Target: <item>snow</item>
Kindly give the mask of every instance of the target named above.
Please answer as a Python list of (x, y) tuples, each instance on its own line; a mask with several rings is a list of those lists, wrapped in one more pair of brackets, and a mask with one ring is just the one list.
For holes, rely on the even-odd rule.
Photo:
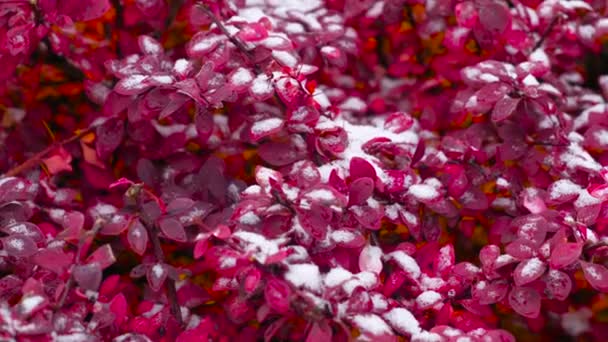
[(160, 279), (163, 275), (164, 275), (165, 271), (164, 267), (160, 264), (155, 264), (152, 268), (152, 272), (156, 278)]
[(330, 202), (335, 200), (335, 196), (330, 190), (324, 189), (319, 189), (306, 193), (306, 195), (305, 196), (313, 200), (321, 202)]
[(323, 282), (326, 287), (334, 287), (339, 285), (352, 278), (353, 274), (349, 271), (341, 267), (335, 267), (330, 270), (325, 276)]
[(257, 224), (261, 221), (260, 219), (255, 213), (251, 212), (247, 212), (239, 218), (239, 223), (245, 224), (248, 225), (253, 225)]
[(174, 66), (174, 71), (181, 74), (186, 72), (190, 64), (188, 61), (188, 60), (182, 58), (177, 60), (176, 59)]
[(530, 277), (535, 275), (539, 272), (544, 268), (544, 264), (539, 258), (535, 257), (526, 261), (524, 266), (521, 270), (521, 276), (524, 277)]
[(548, 66), (550, 65), (550, 61), (547, 54), (546, 53), (542, 48), (537, 48), (531, 55), (530, 53), (529, 59), (530, 61), (539, 62), (543, 64), (544, 65)]
[(21, 300), (20, 305), (23, 314), (28, 315), (42, 303), (45, 301), (45, 298), (39, 295), (35, 295), (31, 296), (28, 296)]
[(273, 255), (279, 252), (280, 245), (286, 242), (284, 239), (269, 240), (265, 237), (261, 235), (256, 233), (243, 231), (233, 233), (232, 237), (239, 239), (247, 244), (245, 250), (249, 252), (253, 252), (255, 257), (260, 263), (264, 263), (268, 257)]
[(530, 74), (526, 76), (522, 81), (525, 86), (537, 86), (540, 84), (536, 78), (532, 75)]
[(331, 233), (331, 238), (334, 242), (339, 243), (347, 243), (355, 239), (355, 235), (351, 232), (346, 230), (336, 230)]
[(220, 262), (219, 268), (222, 269), (230, 268), (235, 266), (237, 261), (236, 258), (232, 257), (225, 257), (227, 258), (222, 258)]
[(422, 293), (416, 298), (416, 304), (421, 308), (427, 308), (432, 306), (442, 300), (442, 296), (438, 292), (432, 291), (426, 291)]
[(256, 95), (263, 95), (271, 93), (273, 89), (272, 90), (272, 85), (268, 76), (264, 74), (259, 74), (253, 81), (251, 85), (251, 92)]
[(443, 341), (442, 337), (438, 334), (425, 331), (421, 331), (423, 332), (417, 334), (412, 337), (412, 342), (439, 342)]
[(314, 291), (320, 291), (322, 283), (322, 278), (318, 266), (314, 264), (297, 264), (293, 265), (289, 265), (288, 271), (285, 275), (285, 279), (297, 287), (302, 287), (309, 290)]
[(18, 238), (12, 238), (14, 239), (5, 240), (5, 243), (8, 243), (14, 250), (21, 251), (24, 249), (24, 243), (22, 239)]
[(608, 146), (608, 130), (600, 129), (598, 130), (596, 130), (593, 135), (597, 142), (604, 147)]
[(377, 315), (373, 314), (360, 314), (353, 317), (353, 321), (355, 325), (359, 327), (362, 331), (370, 333), (373, 335), (393, 334), (392, 330), (388, 325), (382, 318)]
[(575, 337), (580, 335), (590, 330), (591, 327), (588, 320), (592, 317), (592, 311), (588, 308), (583, 308), (578, 311), (564, 313), (561, 318), (561, 325), (564, 330), (571, 336)]
[(560, 179), (552, 184), (549, 189), (549, 199), (556, 199), (560, 197), (569, 195), (578, 194), (581, 192), (581, 187), (568, 179)]
[(158, 43), (157, 43), (151, 38), (143, 35), (141, 40), (143, 44), (144, 52), (148, 54), (158, 54), (162, 52), (160, 47)]
[(601, 200), (595, 197), (591, 196), (587, 190), (585, 189), (580, 192), (579, 196), (575, 202), (574, 203), (575, 208), (579, 208), (594, 205), (601, 203)]
[(357, 274), (351, 279), (347, 281), (343, 284), (343, 288), (347, 295), (351, 295), (354, 290), (358, 287), (362, 287), (368, 290), (372, 289), (373, 287), (377, 285), (378, 280), (376, 274), (368, 271), (364, 271)]
[(266, 134), (267, 133), (280, 128), (283, 123), (283, 120), (279, 118), (269, 118), (258, 121), (254, 122), (251, 128), (251, 132), (256, 135)]
[(414, 278), (416, 279), (420, 277), (421, 271), (419, 266), (413, 258), (402, 251), (397, 250), (387, 255), (395, 260), (400, 266), (400, 267)]
[(135, 74), (137, 75), (132, 75), (122, 79), (120, 82), (123, 87), (129, 89), (136, 88), (142, 86), (143, 81), (147, 79), (147, 76), (143, 75)]
[(499, 80), (499, 78), (494, 75), (488, 73), (484, 73), (479, 76), (479, 79), (485, 82), (489, 83), (498, 82)]
[[(600, 171), (601, 165), (586, 151), (577, 143), (573, 142), (568, 146), (568, 150), (561, 155), (560, 159), (568, 168), (573, 169), (582, 169), (592, 171)], [(570, 140), (575, 139), (575, 135), (569, 135)]]
[(292, 53), (287, 51), (278, 51), (274, 50), (276, 51), (272, 51), (272, 57), (276, 60), (281, 64), (288, 67), (293, 68), (297, 65), (298, 61), (297, 57)]
[(224, 40), (225, 37), (222, 35), (211, 35), (199, 40), (194, 44), (192, 45), (190, 49), (191, 51), (196, 53), (197, 52), (203, 53), (215, 47), (220, 41)]
[(408, 189), (408, 193), (415, 197), (416, 199), (421, 200), (429, 201), (439, 197), (439, 192), (433, 187), (429, 185), (425, 184), (415, 184)]
[(150, 77), (153, 81), (154, 81), (161, 84), (172, 84), (173, 82), (173, 77), (166, 75), (154, 75)]
[(230, 78), (230, 82), (234, 85), (239, 86), (244, 85), (249, 83), (253, 80), (253, 76), (252, 72), (245, 68), (241, 67), (239, 67), (231, 76)]
[(322, 181), (327, 181), (332, 170), (337, 169), (348, 170), (350, 161), (354, 157), (359, 157), (365, 159), (371, 163), (377, 174), (382, 180), (386, 181), (387, 177), (383, 170), (378, 164), (378, 160), (374, 157), (365, 153), (362, 148), (365, 143), (374, 138), (383, 137), (390, 139), (394, 143), (400, 143), (412, 145), (412, 151), (418, 142), (419, 136), (412, 130), (396, 134), (386, 130), (382, 127), (374, 125), (358, 125), (352, 124), (340, 118), (333, 121), (326, 119), (320, 119), (315, 129), (330, 129), (334, 127), (342, 127), (347, 133), (349, 143), (345, 151), (339, 155), (340, 159), (323, 165), (318, 168), (321, 175)]
[(384, 9), (384, 2), (380, 1), (374, 3), (366, 13), (366, 17), (371, 18), (375, 18), (379, 17), (382, 13)]
[(365, 111), (367, 107), (364, 101), (357, 97), (349, 97), (338, 107), (343, 110), (357, 112), (361, 112)]
[(420, 333), (422, 331), (419, 325), (419, 323), (409, 310), (402, 308), (394, 308), (382, 316), (399, 332), (404, 334), (413, 335)]

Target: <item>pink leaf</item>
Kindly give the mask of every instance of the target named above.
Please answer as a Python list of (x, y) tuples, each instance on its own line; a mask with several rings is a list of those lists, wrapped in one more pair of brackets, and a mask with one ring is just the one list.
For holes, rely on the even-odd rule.
[(306, 341), (307, 342), (330, 341), (332, 340), (332, 331), (331, 327), (327, 324), (325, 320), (323, 320), (313, 324), (307, 336)]
[(519, 263), (514, 272), (514, 281), (517, 286), (521, 286), (529, 283), (539, 278), (546, 270), (546, 266), (544, 262), (539, 259), (535, 257), (536, 258), (529, 259)]
[(96, 249), (87, 259), (85, 263), (89, 264), (94, 262), (98, 263), (102, 270), (108, 267), (113, 264), (116, 260), (111, 247), (108, 243)]
[(507, 119), (512, 116), (516, 109), (520, 101), (520, 98), (513, 98), (506, 96), (498, 101), (495, 105), (491, 115), (492, 121), (499, 122)]
[(367, 177), (363, 177), (357, 179), (349, 185), (349, 200), (348, 205), (359, 205), (364, 204), (367, 200), (372, 194), (374, 190), (374, 179)]
[(160, 290), (166, 279), (168, 275), (168, 271), (166, 265), (158, 263), (148, 268), (147, 273), (148, 284), (149, 284), (152, 290), (156, 292)]
[(79, 265), (75, 266), (72, 272), (73, 277), (82, 289), (96, 291), (98, 289), (102, 279), (101, 269), (97, 263), (89, 263), (91, 264)]
[(60, 275), (64, 273), (67, 269), (73, 262), (74, 257), (73, 253), (65, 253), (62, 249), (58, 248), (47, 248), (41, 250), (33, 256), (34, 263), (40, 266), (50, 270)]
[(530, 318), (536, 318), (539, 316), (541, 305), (541, 298), (538, 292), (534, 289), (527, 287), (514, 287), (509, 294), (508, 299), (509, 303), (514, 310), (519, 314), (525, 317)]
[(128, 309), (128, 305), (124, 293), (119, 293), (113, 297), (109, 304), (109, 308), (112, 313), (114, 313), (117, 325), (120, 326), (127, 317)]
[(581, 254), (582, 250), (582, 243), (571, 243), (559, 243), (555, 246), (553, 250), (549, 261), (552, 268), (556, 269), (560, 269), (565, 267), (571, 264), (577, 260)]
[(285, 282), (281, 280), (275, 279), (270, 279), (266, 284), (264, 291), (264, 296), (267, 303), (272, 309), (279, 313), (283, 314), (289, 311), (290, 305), (290, 301), (291, 289), (289, 285)]
[(132, 250), (136, 253), (140, 255), (144, 254), (146, 250), (148, 242), (148, 232), (138, 218), (131, 225), (127, 233), (127, 240)]
[(367, 271), (372, 272), (376, 274), (380, 274), (382, 270), (383, 266), (381, 258), (382, 254), (382, 251), (379, 247), (368, 245), (364, 247), (359, 256), (359, 268), (361, 272)]
[(22, 235), (12, 235), (3, 239), (2, 242), (3, 247), (6, 252), (7, 253), (12, 256), (21, 258), (22, 257), (28, 257), (36, 253), (37, 249), (36, 243), (29, 237)]
[(608, 292), (608, 269), (602, 265), (581, 261), (581, 264), (585, 277), (592, 287), (597, 290), (603, 292)]
[(549, 270), (545, 278), (546, 288), (547, 293), (549, 296), (561, 301), (565, 300), (569, 295), (572, 288), (572, 282), (569, 276), (561, 271), (555, 270)]

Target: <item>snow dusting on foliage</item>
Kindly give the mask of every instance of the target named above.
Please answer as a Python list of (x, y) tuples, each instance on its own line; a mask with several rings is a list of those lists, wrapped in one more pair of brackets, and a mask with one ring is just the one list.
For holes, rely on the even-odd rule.
[(12, 341), (352, 341), (494, 341), (578, 339), (588, 341), (608, 341), (606, 315), (608, 284), (608, 70), (605, 65), (608, 37), (608, 6), (605, 1), (577, 0), (419, 0), (238, 0), (34, 1), (0, 1), (0, 268), (0, 340)]

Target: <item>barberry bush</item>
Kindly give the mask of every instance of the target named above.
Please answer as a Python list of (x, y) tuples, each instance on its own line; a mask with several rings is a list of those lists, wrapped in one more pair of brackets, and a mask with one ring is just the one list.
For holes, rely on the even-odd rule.
[(600, 0), (0, 0), (0, 341), (354, 341), (608, 341), (608, 51), (608, 2)]

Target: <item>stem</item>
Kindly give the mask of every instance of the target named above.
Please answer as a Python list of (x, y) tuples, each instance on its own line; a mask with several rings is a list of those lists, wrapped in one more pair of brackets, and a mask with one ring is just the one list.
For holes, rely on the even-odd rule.
[[(182, 326), (183, 324), (180, 307), (178, 303), (175, 285), (174, 281), (168, 279), (165, 283), (167, 292), (167, 298), (170, 306), (170, 310), (179, 325)], [(156, 225), (152, 226), (144, 224), (147, 230), (151, 240), (153, 246), (154, 254), (158, 262), (163, 263), (165, 262), (165, 256), (161, 246)]]
[[(77, 250), (75, 257), (75, 263), (73, 267), (79, 266), (81, 263), (81, 254), (88, 237), (89, 237), (93, 240), (105, 222), (106, 221), (100, 218), (95, 221), (95, 222), (92, 228), (89, 232), (82, 234), (79, 240)], [(73, 287), (74, 283), (73, 273), (71, 271), (70, 275), (60, 299), (55, 308), (55, 311), (57, 311), (63, 307), (71, 289)]]
[(552, 20), (548, 26), (543, 33), (539, 41), (537, 41), (532, 50), (533, 52), (537, 50), (543, 43), (552, 31), (553, 29), (560, 17), (559, 15), (556, 15)]
[(210, 18), (218, 27), (222, 32), (239, 50), (245, 54), (251, 59), (252, 57), (251, 53), (244, 44), (238, 39), (230, 34), (226, 28), (217, 16), (209, 9), (207, 5), (199, 3), (198, 5)]
[(37, 153), (22, 163), (14, 167), (5, 173), (2, 177), (13, 177), (18, 175), (28, 170), (37, 164), (50, 152), (57, 147), (61, 147), (77, 140), (81, 138), (94, 130), (97, 127), (91, 127), (79, 132), (71, 137), (64, 140), (60, 142), (52, 144), (43, 150)]

